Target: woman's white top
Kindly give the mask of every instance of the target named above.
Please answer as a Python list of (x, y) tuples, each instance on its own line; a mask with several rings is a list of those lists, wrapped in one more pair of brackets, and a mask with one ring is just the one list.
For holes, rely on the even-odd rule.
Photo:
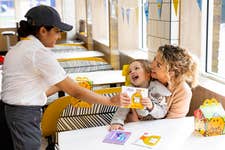
[(66, 77), (66, 73), (55, 58), (53, 53), (47, 48), (35, 37), (31, 35), (27, 37), (27, 40), (23, 40), (19, 42), (13, 47), (10, 50), (5, 57), (3, 68), (2, 94), (2, 99), (4, 103), (15, 105), (23, 105), (28, 106), (32, 105), (37, 106), (42, 106), (46, 104), (47, 98), (45, 93), (48, 88), (53, 85), (65, 79)]

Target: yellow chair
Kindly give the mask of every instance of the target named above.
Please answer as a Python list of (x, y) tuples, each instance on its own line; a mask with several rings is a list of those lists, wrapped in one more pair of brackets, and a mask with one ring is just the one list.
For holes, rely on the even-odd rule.
[(56, 127), (57, 121), (60, 116), (61, 112), (70, 104), (71, 104), (71, 100), (73, 100), (72, 102), (73, 106), (78, 107), (89, 107), (91, 106), (87, 103), (74, 98), (70, 96), (65, 96), (60, 98), (59, 98), (55, 100), (55, 101), (48, 105), (46, 109), (44, 111), (43, 116), (41, 122), (42, 135), (45, 137), (53, 135), (56, 131)]
[[(42, 135), (45, 137), (54, 136), (57, 130), (57, 122), (60, 117), (60, 115), (66, 107), (70, 104), (75, 107), (87, 108), (92, 106), (91, 105), (84, 101), (79, 100), (70, 96), (65, 96), (60, 98), (59, 98), (54, 101), (48, 105), (43, 114), (43, 116), (41, 122)], [(108, 88), (95, 90), (96, 93), (104, 95), (104, 94), (117, 93), (121, 92), (121, 88), (119, 87), (115, 87), (111, 88)]]

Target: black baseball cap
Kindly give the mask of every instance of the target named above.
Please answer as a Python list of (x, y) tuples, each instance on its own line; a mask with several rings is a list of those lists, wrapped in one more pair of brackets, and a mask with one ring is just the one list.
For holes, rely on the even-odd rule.
[(73, 26), (70, 25), (62, 22), (59, 14), (55, 9), (49, 6), (44, 5), (41, 5), (34, 7), (29, 10), (28, 11), (25, 16), (27, 19), (28, 23), (29, 23), (36, 26), (40, 26), (44, 25), (49, 26), (53, 26), (58, 28), (63, 31), (68, 31), (72, 30)]

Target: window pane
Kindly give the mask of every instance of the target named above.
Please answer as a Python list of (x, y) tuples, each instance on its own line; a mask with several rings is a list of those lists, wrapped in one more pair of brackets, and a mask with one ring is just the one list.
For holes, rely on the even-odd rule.
[(224, 68), (225, 62), (225, 15), (225, 0), (213, 0), (215, 1), (208, 0), (208, 26), (208, 37), (207, 48), (208, 46), (207, 53), (207, 72), (210, 73), (211, 73), (219, 77), (225, 78), (225, 66)]
[(0, 28), (12, 27), (15, 26), (15, 13), (14, 0), (0, 0)]
[(50, 6), (55, 7), (55, 0), (27, 0), (28, 2), (29, 4), (30, 2), (30, 7), (32, 7), (37, 6), (43, 4), (41, 5), (46, 5)]
[(32, 7), (37, 6), (42, 4), (54, 7), (56, 7), (56, 0), (22, 0), (18, 1), (10, 0), (0, 0), (0, 28), (5, 28), (16, 27), (16, 22), (18, 22), (23, 19), (26, 12)]

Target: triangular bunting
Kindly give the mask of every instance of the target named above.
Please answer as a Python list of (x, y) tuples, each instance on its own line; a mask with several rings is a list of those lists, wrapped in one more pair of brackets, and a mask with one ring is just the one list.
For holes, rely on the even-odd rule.
[[(136, 20), (140, 20), (139, 19), (139, 7), (136, 7), (135, 11), (136, 15)], [(137, 22), (139, 21), (135, 21)]]
[(123, 22), (124, 22), (125, 13), (125, 9), (122, 7), (121, 6), (121, 11)]
[(126, 11), (127, 22), (129, 25), (130, 15), (131, 9), (129, 8), (127, 8)]
[(156, 0), (157, 3), (158, 15), (160, 19), (161, 17), (162, 6), (163, 0)]
[(173, 0), (173, 4), (176, 16), (177, 16), (177, 13), (179, 4), (179, 0)]
[(146, 22), (148, 22), (149, 18), (149, 2), (145, 2), (144, 5), (144, 10), (146, 18)]
[(202, 0), (197, 0), (197, 3), (200, 10), (201, 12), (202, 6)]

